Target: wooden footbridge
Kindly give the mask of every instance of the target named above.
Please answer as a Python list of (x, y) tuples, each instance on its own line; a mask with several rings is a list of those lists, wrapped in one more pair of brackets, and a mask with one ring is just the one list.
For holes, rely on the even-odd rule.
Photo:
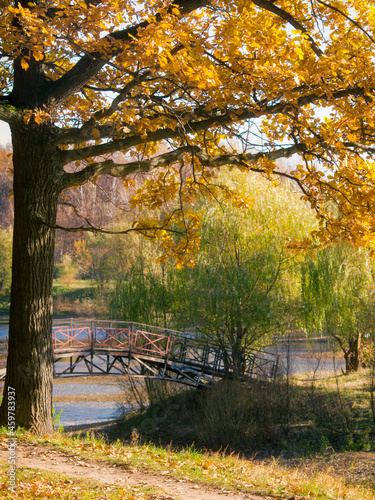
[[(84, 321), (71, 320), (55, 322), (52, 330), (54, 353), (54, 377), (98, 375), (128, 375), (134, 377), (146, 377), (171, 381), (194, 386), (210, 385), (219, 379), (234, 377), (233, 355), (229, 346), (221, 346), (192, 334), (137, 323), (113, 321)], [(273, 354), (253, 349), (241, 352), (241, 361), (243, 369), (243, 377), (247, 379), (252, 377), (273, 378), (277, 371), (278, 358)]]

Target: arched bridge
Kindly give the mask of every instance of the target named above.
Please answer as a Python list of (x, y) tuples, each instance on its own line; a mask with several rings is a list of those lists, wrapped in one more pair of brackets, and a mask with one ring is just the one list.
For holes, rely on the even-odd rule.
[[(131, 322), (109, 321), (85, 321), (72, 319), (67, 321), (57, 320), (53, 326), (54, 368), (54, 377), (98, 375), (128, 375), (134, 377), (147, 377), (172, 381), (195, 386), (209, 385), (221, 378), (234, 376), (231, 347), (220, 345), (192, 334)], [(243, 377), (248, 378), (256, 377), (273, 378), (277, 371), (277, 357), (270, 353), (250, 349), (242, 353)]]

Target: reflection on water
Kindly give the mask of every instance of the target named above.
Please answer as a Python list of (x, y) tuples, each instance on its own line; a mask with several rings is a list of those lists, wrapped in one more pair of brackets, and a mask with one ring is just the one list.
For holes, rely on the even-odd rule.
[(114, 395), (123, 392), (121, 386), (114, 384), (110, 385), (96, 384), (92, 384), (84, 383), (86, 384), (74, 383), (61, 383), (53, 385), (53, 395), (56, 396), (84, 395)]
[(65, 426), (87, 424), (98, 423), (116, 419), (118, 412), (117, 404), (114, 402), (74, 402), (54, 403), (54, 407), (56, 414), (63, 410), (60, 419), (60, 425)]
[(302, 356), (298, 356), (293, 352), (288, 361), (287, 356), (280, 355), (280, 363), (284, 373), (289, 372), (289, 374), (296, 374), (311, 373), (316, 371), (321, 372), (333, 372), (335, 371), (341, 373), (341, 369), (345, 370), (345, 360), (340, 357), (339, 359), (330, 357), (326, 358), (317, 356), (303, 357), (307, 355), (303, 352)]

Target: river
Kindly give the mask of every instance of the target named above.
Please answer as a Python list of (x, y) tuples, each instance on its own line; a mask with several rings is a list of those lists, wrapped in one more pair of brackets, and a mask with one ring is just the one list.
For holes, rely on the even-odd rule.
[[(53, 386), (54, 408), (56, 413), (61, 412), (60, 423), (64, 426), (87, 424), (102, 422), (114, 419), (118, 416), (118, 400), (123, 388), (120, 383), (120, 377), (116, 382), (116, 376), (107, 377), (100, 377), (101, 383), (95, 383), (98, 378), (87, 376), (83, 377), (75, 377), (75, 382), (66, 378), (56, 379)], [(342, 355), (334, 359), (326, 352), (329, 347), (326, 342), (307, 343), (295, 342), (290, 345), (287, 351), (285, 342), (281, 341), (268, 350), (280, 356), (280, 367), (284, 373), (288, 371), (291, 374), (300, 374), (318, 371), (336, 371), (340, 373), (344, 366)], [(8, 334), (8, 328), (0, 325), (0, 339)], [(59, 367), (58, 371), (62, 371), (65, 367), (65, 363), (58, 363)], [(102, 400), (95, 401), (95, 395)], [(71, 401), (61, 401), (62, 397)], [(102, 396), (106, 396), (104, 402)]]

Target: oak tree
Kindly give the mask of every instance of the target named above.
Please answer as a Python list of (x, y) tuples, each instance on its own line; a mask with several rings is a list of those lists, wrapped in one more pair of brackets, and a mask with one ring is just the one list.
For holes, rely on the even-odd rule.
[[(14, 179), (14, 227), (9, 346), (5, 387), (17, 389), (16, 423), (42, 433), (52, 430), (51, 405), (53, 356), (51, 342), (53, 253), (59, 195), (103, 174), (128, 179), (133, 173), (161, 169), (134, 195), (134, 205), (157, 208), (177, 197), (180, 206), (162, 211), (160, 241), (166, 253), (188, 260), (198, 244), (197, 220), (191, 208), (195, 194), (210, 187), (215, 170), (229, 164), (271, 175), (277, 170), (276, 159), (299, 153), (301, 160), (294, 172), (278, 172), (295, 179), (304, 197), (310, 201), (322, 224), (316, 236), (323, 242), (346, 238), (353, 246), (374, 244), (374, 165), (372, 161), (375, 123), (374, 94), (375, 7), (366, 0), (148, 0), (47, 0), (21, 1), (0, 0), (0, 119), (11, 125)], [(153, 231), (158, 224), (140, 212), (132, 230)], [(6, 422), (7, 396), (5, 389), (0, 421)], [(112, 154), (121, 150), (124, 160), (116, 161)], [(65, 167), (76, 161), (75, 172)], [(236, 138), (236, 148), (225, 139)], [(81, 228), (95, 230), (84, 222)]]

